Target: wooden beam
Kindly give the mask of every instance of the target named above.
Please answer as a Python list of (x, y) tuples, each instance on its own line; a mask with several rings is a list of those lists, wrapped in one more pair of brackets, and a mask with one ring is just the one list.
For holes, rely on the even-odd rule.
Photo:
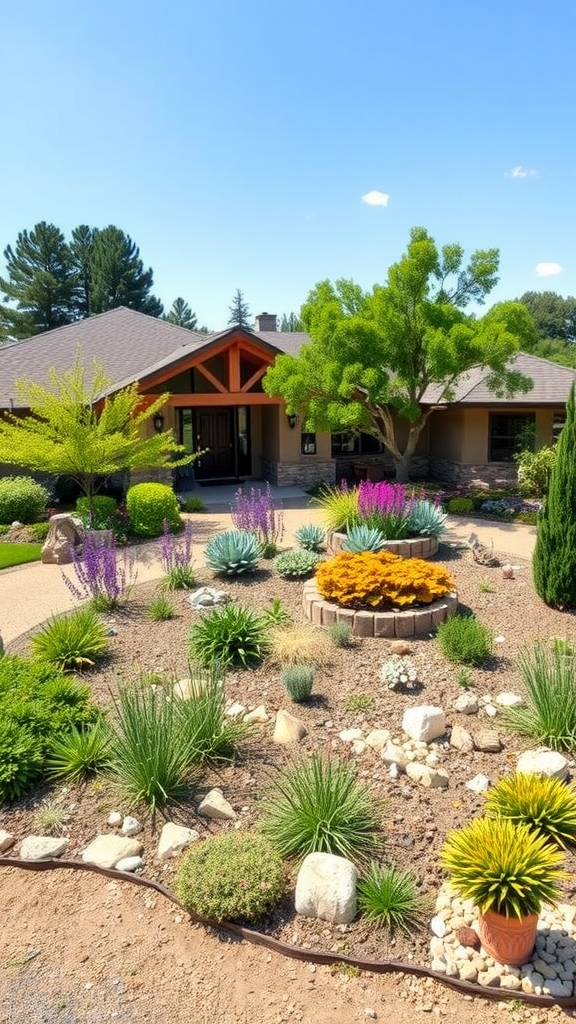
[(254, 384), (267, 372), (268, 366), (263, 366), (258, 369), (255, 372), (243, 386), (242, 385), (241, 391), (244, 392), (250, 391)]
[(228, 349), (229, 392), (234, 393), (241, 391), (240, 383), (241, 379), (240, 370), (240, 351), (237, 343)]
[(215, 387), (218, 392), (223, 393), (227, 393), (227, 390), (223, 383), (216, 378), (200, 361), (195, 367), (205, 378), (208, 381)]
[(284, 405), (283, 400), (258, 392), (238, 392), (233, 394), (209, 393), (177, 394), (171, 395), (166, 404), (170, 407), (198, 407), (221, 406), (261, 405), (280, 406)]

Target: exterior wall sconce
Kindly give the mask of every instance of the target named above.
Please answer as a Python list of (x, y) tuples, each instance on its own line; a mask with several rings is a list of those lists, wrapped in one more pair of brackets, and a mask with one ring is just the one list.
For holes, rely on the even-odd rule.
[(162, 432), (164, 427), (164, 416), (162, 412), (157, 412), (153, 418), (153, 422), (154, 430), (158, 433)]
[(297, 422), (297, 415), (295, 414), (287, 414), (287, 419), (289, 427), (292, 431), (295, 427)]

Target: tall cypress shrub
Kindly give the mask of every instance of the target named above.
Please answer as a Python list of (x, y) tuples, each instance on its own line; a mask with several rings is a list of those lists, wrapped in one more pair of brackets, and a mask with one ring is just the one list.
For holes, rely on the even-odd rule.
[(575, 388), (573, 384), (567, 405), (566, 420), (558, 442), (556, 463), (551, 472), (549, 489), (538, 524), (538, 532), (533, 561), (534, 582), (537, 593), (548, 605), (561, 609), (576, 608), (576, 417)]

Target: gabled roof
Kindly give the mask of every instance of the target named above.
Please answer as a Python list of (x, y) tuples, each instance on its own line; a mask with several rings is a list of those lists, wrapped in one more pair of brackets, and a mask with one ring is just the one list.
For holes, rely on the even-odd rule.
[[(48, 370), (53, 367), (60, 374), (71, 368), (79, 349), (88, 374), (93, 360), (97, 359), (105, 367), (107, 374), (117, 388), (137, 380), (141, 380), (173, 364), (177, 364), (204, 349), (208, 349), (232, 334), (238, 334), (239, 328), (230, 328), (222, 332), (207, 334), (192, 331), (124, 307), (119, 308), (37, 335), (29, 339), (0, 346), (0, 408), (20, 408), (22, 403), (14, 385), (16, 379), (27, 377), (44, 386), (49, 383)], [(262, 343), (273, 354), (290, 351), (295, 355), (306, 338), (306, 334), (291, 334), (280, 332), (243, 332), (246, 336)]]
[(510, 362), (511, 368), (529, 377), (533, 382), (533, 387), (529, 392), (516, 394), (513, 398), (497, 398), (486, 383), (491, 371), (485, 368), (478, 368), (463, 376), (457, 383), (453, 400), (449, 403), (439, 402), (440, 387), (432, 384), (426, 391), (423, 397), (423, 403), (427, 405), (455, 405), (540, 405), (561, 406), (566, 403), (572, 385), (576, 380), (576, 370), (530, 354), (518, 352)]

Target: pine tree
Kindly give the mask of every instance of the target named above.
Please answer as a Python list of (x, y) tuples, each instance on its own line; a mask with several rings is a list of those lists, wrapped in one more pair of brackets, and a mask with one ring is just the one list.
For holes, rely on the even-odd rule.
[(103, 229), (95, 229), (91, 266), (91, 281), (90, 312), (94, 314), (118, 307), (123, 306), (157, 317), (161, 316), (163, 309), (162, 303), (155, 296), (150, 294), (153, 283), (153, 272), (151, 268), (145, 270), (137, 247), (130, 237), (117, 227), (111, 225)]
[(248, 305), (245, 301), (241, 290), (237, 289), (234, 297), (232, 303), (229, 308), (230, 316), (228, 321), (228, 325), (242, 327), (251, 329), (251, 316)]
[(533, 574), (536, 591), (546, 604), (561, 609), (576, 609), (576, 419), (575, 388), (573, 384), (567, 405), (566, 420), (557, 445), (557, 458), (551, 474), (549, 489), (539, 521), (536, 545), (533, 560)]
[(4, 295), (4, 301), (14, 303), (16, 307), (0, 305), (0, 334), (5, 338), (23, 338), (67, 324), (74, 319), (73, 302), (75, 278), (68, 247), (63, 234), (55, 225), (40, 221), (31, 231), (25, 230), (19, 233), (14, 249), (9, 244), (4, 252), (7, 268), (7, 278), (0, 278), (0, 288)]
[(289, 333), (294, 332), (303, 332), (304, 328), (301, 320), (299, 316), (293, 312), (289, 314), (283, 314), (281, 321), (280, 331)]
[(183, 327), (190, 330), (197, 330), (197, 317), (189, 305), (182, 297), (178, 297), (174, 301), (172, 306), (169, 312), (163, 316), (163, 319), (177, 326)]
[(72, 231), (72, 238), (69, 248), (72, 265), (76, 278), (76, 307), (79, 318), (83, 319), (91, 314), (92, 270), (92, 263), (94, 248), (95, 229), (91, 228), (87, 225), (80, 225)]

